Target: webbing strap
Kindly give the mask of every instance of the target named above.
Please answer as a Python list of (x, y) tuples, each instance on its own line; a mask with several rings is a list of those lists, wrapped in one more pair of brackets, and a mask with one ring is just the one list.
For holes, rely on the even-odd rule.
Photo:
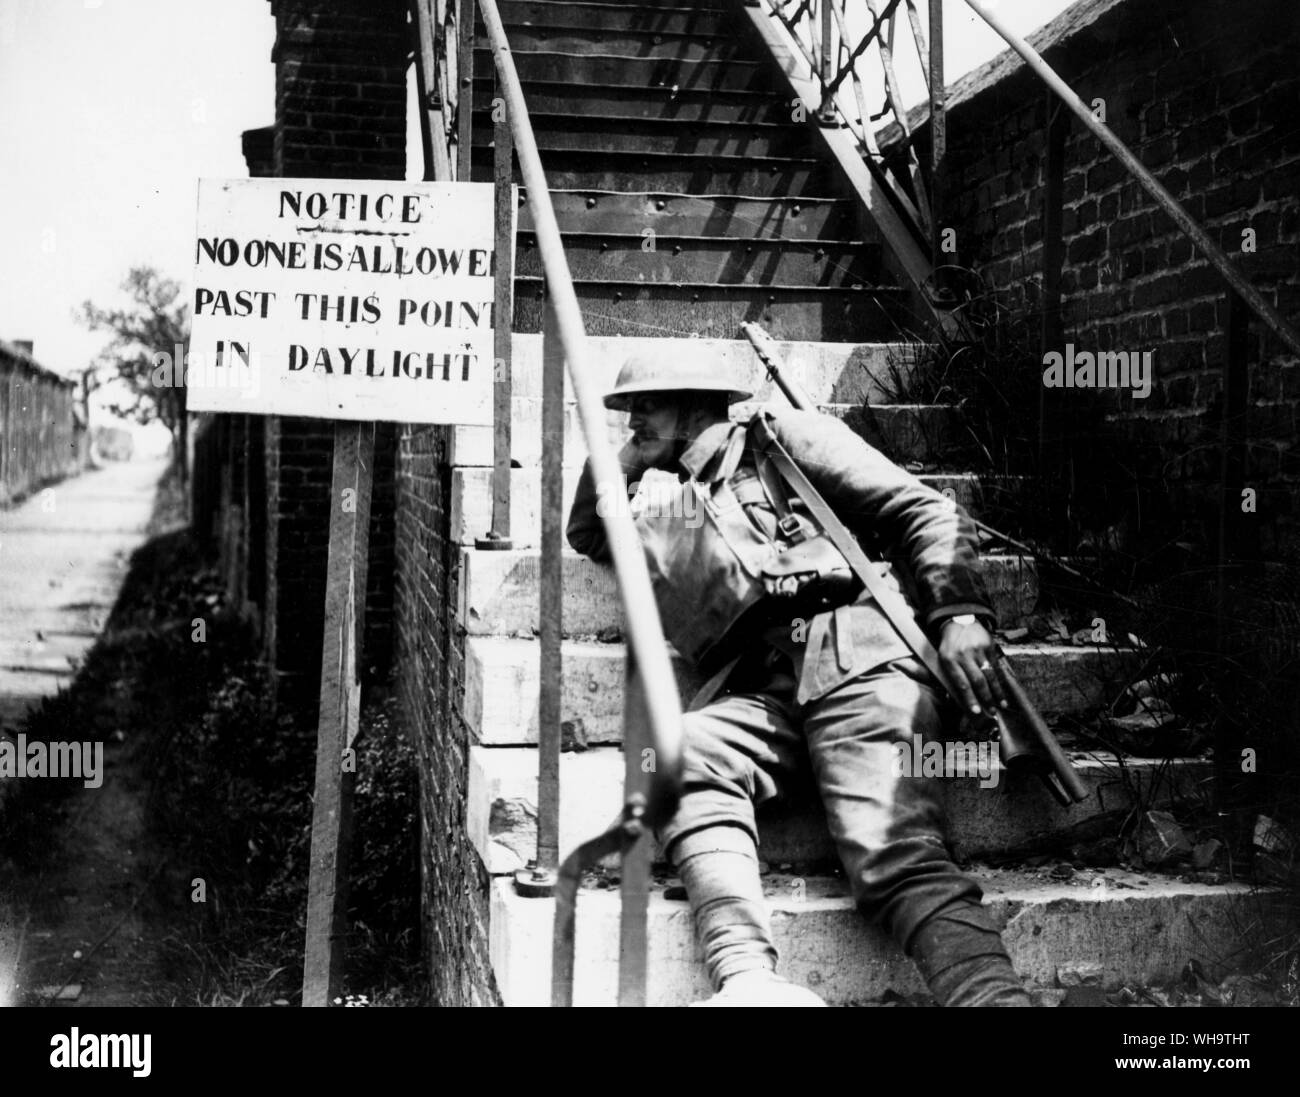
[(766, 418), (762, 411), (754, 420), (757, 439), (763, 451), (808, 509), (825, 534), (841, 553), (897, 632), (913, 653), (959, 703), (960, 695), (942, 666), (936, 650), (901, 597), (885, 585), (879, 573), (865, 554), (856, 539), (844, 525), (777, 439)]

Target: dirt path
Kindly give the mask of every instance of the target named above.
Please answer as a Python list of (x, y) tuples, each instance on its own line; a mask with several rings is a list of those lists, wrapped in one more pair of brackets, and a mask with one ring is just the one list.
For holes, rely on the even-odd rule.
[(165, 461), (116, 463), (69, 479), (37, 493), (13, 509), (0, 511), (0, 727), (15, 727), (23, 714), (41, 700), (67, 686), (104, 625), (127, 572), (130, 555), (145, 539)]
[[(0, 783), (0, 794), (17, 800), (28, 833), (15, 840), (12, 816), (0, 865), (0, 1003), (57, 1006), (144, 1004), (165, 975), (161, 945), (178, 905), (164, 900), (181, 886), (145, 826), (148, 743), (131, 734), (134, 699), (122, 690), (116, 658), (90, 656), (122, 589), (132, 553), (165, 517), (156, 511), (161, 462), (117, 464), (64, 482), (0, 516), (0, 722), (11, 737), (21, 728), (34, 726), (40, 738), (103, 743), (102, 786), (89, 788), (76, 781), (56, 789), (17, 779)], [(23, 723), (34, 712), (35, 725)]]
[(33, 872), (14, 875), (8, 905), (22, 931), (7, 993), (13, 1004), (72, 1006), (139, 1005), (151, 1001), (149, 989), (159, 986), (165, 973), (158, 946), (170, 928), (157, 896), (172, 876), (144, 826), (144, 805), (148, 789), (138, 745), (113, 743), (105, 751), (106, 776), (102, 788), (80, 790), (56, 807), (45, 862)]

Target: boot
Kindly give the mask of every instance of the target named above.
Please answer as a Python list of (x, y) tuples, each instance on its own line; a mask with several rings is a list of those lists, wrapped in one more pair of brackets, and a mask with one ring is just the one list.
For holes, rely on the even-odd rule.
[(939, 1004), (945, 1006), (1028, 1006), (1032, 1004), (1012, 966), (998, 930), (984, 906), (974, 902), (956, 902), (941, 909), (921, 924), (914, 933), (907, 949)]
[(826, 1007), (825, 1001), (812, 991), (792, 983), (768, 969), (762, 968), (742, 972), (726, 979), (721, 989), (711, 997), (702, 1001), (691, 1003), (692, 1007)]

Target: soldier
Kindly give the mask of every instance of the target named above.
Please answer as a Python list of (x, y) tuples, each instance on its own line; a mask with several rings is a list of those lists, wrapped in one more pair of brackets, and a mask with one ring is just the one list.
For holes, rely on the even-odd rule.
[[(957, 709), (816, 530), (802, 501), (784, 486), (755, 437), (756, 421), (731, 423), (729, 406), (752, 395), (724, 379), (698, 376), (689, 363), (660, 354), (634, 357), (625, 364), (604, 404), (630, 414), (631, 438), (619, 453), (627, 484), (597, 485), (587, 464), (577, 489), (566, 532), (572, 548), (600, 561), (609, 555), (601, 513), (653, 469), (677, 474), (673, 504), (643, 508), (636, 517), (667, 638), (712, 679), (692, 704), (684, 723), (684, 790), (678, 811), (659, 835), (687, 890), (706, 967), (716, 992), (704, 1005), (824, 1005), (818, 996), (775, 975), (777, 958), (759, 877), (755, 808), (779, 797), (811, 769), (855, 900), (866, 917), (881, 924), (915, 961), (940, 1005), (1029, 1005), (976, 883), (951, 863), (939, 791), (935, 779), (900, 775), (893, 744), (938, 736)], [(843, 522), (866, 542), (895, 549), (921, 623), (936, 641), (941, 661), (972, 715), (1005, 702), (995, 668), (994, 615), (980, 574), (973, 526), (960, 510), (828, 416), (790, 409), (763, 413), (771, 432)], [(902, 591), (896, 578), (882, 565), (890, 588)]]

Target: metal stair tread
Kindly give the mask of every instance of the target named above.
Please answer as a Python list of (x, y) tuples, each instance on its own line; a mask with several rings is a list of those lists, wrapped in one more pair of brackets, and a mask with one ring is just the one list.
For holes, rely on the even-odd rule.
[[(668, 101), (689, 97), (731, 100), (752, 100), (758, 103), (776, 104), (789, 108), (789, 99), (776, 92), (746, 88), (724, 88), (714, 89), (690, 87), (678, 89)], [(557, 90), (599, 93), (606, 92), (618, 94), (633, 90), (646, 90), (624, 84), (594, 83), (577, 88), (570, 82), (547, 79), (543, 77), (521, 77), (520, 82), (526, 93), (532, 91), (547, 93)], [(495, 86), (495, 78), (491, 71), (482, 74), (476, 66), (474, 83), (488, 89)], [(655, 88), (666, 93), (671, 89)], [(486, 109), (477, 106), (476, 111)]]
[[(737, 283), (670, 281), (645, 281), (610, 279), (589, 279), (573, 278), (574, 286), (589, 285), (622, 285), (640, 287), (670, 287), (682, 289), (760, 289), (776, 292), (808, 292), (812, 291), (845, 293), (902, 292), (902, 287), (894, 285), (872, 285), (864, 284), (848, 286), (821, 285), (797, 283)], [(516, 275), (514, 280), (516, 284), (523, 282), (544, 282), (544, 275)]]
[[(715, 119), (682, 119), (636, 115), (592, 114), (574, 115), (557, 112), (529, 112), (535, 130), (545, 131), (548, 126), (555, 128), (562, 125), (596, 129), (614, 124), (630, 127), (644, 127), (669, 130), (689, 130), (697, 128), (712, 128), (726, 131), (749, 130), (762, 130), (774, 133), (794, 133), (807, 134), (811, 139), (811, 131), (794, 122), (742, 121)], [(475, 108), (475, 115), (489, 115), (491, 107)], [(483, 131), (483, 127), (475, 127), (473, 133), (476, 138)]]
[[(646, 57), (642, 56), (617, 54), (578, 53), (560, 50), (519, 50), (511, 49), (512, 56), (516, 58), (547, 57), (562, 57), (589, 60), (644, 61), (671, 62), (676, 65), (688, 66), (693, 65), (718, 64), (716, 59)], [(763, 62), (728, 58), (727, 63), (728, 67), (741, 66), (754, 71), (767, 71), (768, 65)], [(490, 57), (491, 51), (486, 45), (476, 43), (475, 52), (486, 58)], [(477, 58), (475, 68), (477, 72)]]
[[(741, 241), (749, 245), (769, 247), (776, 245), (811, 247), (865, 248), (872, 246), (874, 242), (868, 240), (816, 237), (794, 238), (758, 238), (742, 236), (682, 234), (656, 231), (655, 242), (678, 241), (733, 244)], [(561, 229), (561, 237), (566, 240), (581, 238), (634, 241), (639, 249), (644, 238), (638, 232), (624, 233), (601, 232), (578, 229), (569, 230)], [(535, 228), (518, 228), (517, 235), (535, 236)]]
[[(739, 192), (692, 192), (660, 190), (631, 190), (625, 191), (583, 187), (554, 187), (550, 191), (553, 201), (559, 197), (561, 208), (556, 208), (556, 215), (562, 226), (567, 218), (578, 217), (594, 207), (583, 209), (563, 208), (565, 199), (595, 200), (598, 206), (602, 201), (623, 204), (630, 202), (658, 202), (678, 206), (687, 202), (698, 202), (703, 207), (731, 204), (765, 206), (774, 211), (789, 207), (798, 207), (799, 213), (791, 211), (788, 216), (793, 220), (806, 213), (814, 219), (818, 214), (852, 216), (855, 212), (853, 200), (825, 195), (768, 195)], [(755, 239), (800, 239), (795, 236), (763, 236)], [(520, 213), (521, 225), (527, 215), (527, 206), (522, 206)], [(526, 188), (520, 184), (521, 199), (526, 196)], [(665, 211), (655, 210), (656, 215)], [(761, 224), (751, 227), (762, 228)]]
[[(767, 203), (792, 202), (802, 205), (807, 204), (838, 205), (846, 209), (856, 208), (856, 203), (851, 199), (817, 195), (808, 197), (790, 196), (746, 195), (733, 192), (699, 193), (657, 190), (653, 191), (621, 191), (596, 188), (584, 188), (560, 187), (550, 188), (549, 192), (553, 197), (559, 195), (608, 197), (614, 199), (625, 199), (631, 197), (640, 197), (652, 199), (716, 201), (727, 200), (746, 201)], [(520, 186), (521, 195), (526, 194), (526, 187)]]
[(527, 3), (534, 3), (540, 6), (559, 8), (573, 6), (603, 7), (618, 10), (670, 11), (704, 11), (724, 13), (729, 9), (724, 7), (705, 4), (697, 8), (693, 6), (685, 6), (678, 0), (666, 0), (662, 3), (656, 3), (651, 0), (638, 0), (634, 3), (625, 5), (607, 0), (503, 0), (503, 2), (515, 6), (520, 6)]
[[(700, 41), (733, 49), (744, 48), (745, 44), (727, 36), (727, 28), (694, 30), (679, 30), (623, 25), (604, 26), (575, 23), (535, 23), (524, 20), (511, 20), (504, 23), (508, 39), (514, 30), (531, 36), (548, 35), (559, 37), (588, 35), (594, 44), (599, 44), (599, 39), (605, 36), (633, 36), (649, 40), (652, 45), (667, 45), (675, 41)], [(476, 26), (476, 49), (485, 48), (486, 38), (480, 21)]]
[[(629, 158), (670, 160), (713, 161), (743, 165), (764, 166), (771, 164), (807, 167), (821, 167), (824, 161), (816, 156), (791, 157), (726, 153), (698, 153), (687, 151), (666, 152), (607, 149), (596, 147), (575, 147), (549, 148), (539, 142), (538, 151), (543, 154), (596, 157), (608, 159), (617, 158)], [(480, 156), (493, 150), (493, 145), (474, 145), (474, 151)], [(640, 192), (610, 192), (615, 193), (644, 193)], [(582, 188), (566, 188), (570, 190), (579, 190)]]
[[(595, 0), (502, 0), (500, 6), (506, 27), (514, 25), (519, 21), (505, 18), (505, 12), (531, 5), (553, 9), (593, 8), (613, 12), (637, 12), (661, 14), (666, 16), (703, 13), (718, 15), (728, 14), (726, 7), (693, 6), (677, 3), (659, 5), (643, 3), (625, 4), (602, 2)], [(480, 18), (477, 22), (478, 27), (482, 25)]]

